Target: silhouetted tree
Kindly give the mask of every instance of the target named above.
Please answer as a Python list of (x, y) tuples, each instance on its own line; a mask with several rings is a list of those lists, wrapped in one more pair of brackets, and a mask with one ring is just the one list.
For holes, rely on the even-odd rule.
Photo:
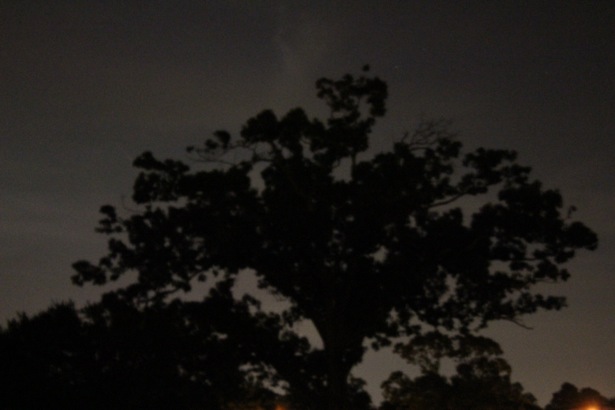
[(23, 314), (9, 322), (7, 328), (0, 331), (0, 395), (3, 409), (77, 408), (70, 405), (71, 399), (82, 404), (74, 394), (73, 388), (81, 386), (84, 358), (79, 355), (88, 349), (84, 345), (84, 335), (81, 322), (72, 304), (57, 304), (40, 314), (30, 318)]
[[(0, 332), (0, 372), (3, 382), (0, 387), (3, 409), (134, 409), (138, 408), (185, 409), (199, 408), (224, 409), (231, 402), (271, 398), (271, 392), (263, 387), (258, 377), (268, 370), (258, 367), (260, 361), (254, 361), (255, 351), (263, 350), (258, 344), (271, 343), (269, 335), (276, 327), (278, 318), (249, 312), (253, 303), (249, 300), (237, 301), (231, 297), (227, 286), (217, 286), (205, 303), (187, 302), (139, 309), (112, 294), (106, 296), (102, 302), (77, 312), (72, 304), (59, 304), (31, 318), (24, 315), (10, 322), (7, 328)], [(301, 352), (296, 340), (290, 338), (283, 343), (278, 343), (281, 355), (286, 351)], [(247, 340), (245, 331), (256, 338)]]
[(385, 400), (382, 405), (381, 410), (428, 410), (432, 409), (453, 410), (540, 410), (535, 398), (531, 394), (523, 392), (523, 387), (518, 383), (512, 383), (510, 379), (511, 368), (502, 358), (495, 358), (479, 357), (458, 365), (456, 374), (449, 378), (443, 376), (437, 373), (429, 371), (417, 378), (411, 379), (400, 372), (395, 373), (383, 384)]
[[(294, 109), (279, 119), (272, 111), (264, 111), (248, 121), (237, 137), (219, 130), (200, 147), (188, 148), (203, 165), (194, 169), (180, 160), (159, 160), (147, 151), (133, 162), (141, 171), (135, 182), (133, 199), (139, 210), (122, 215), (112, 206), (104, 206), (99, 231), (109, 236), (109, 253), (97, 263), (76, 262), (74, 282), (102, 285), (134, 272), (134, 282), (115, 293), (138, 306), (165, 305), (200, 280), (233, 280), (242, 269), (256, 273), (261, 288), (286, 299), (292, 306), (281, 315), (288, 328), (270, 346), (272, 356), (296, 322), (310, 320), (322, 338), (323, 349), (310, 348), (310, 365), (296, 370), (291, 389), (311, 388), (312, 403), (326, 402), (330, 410), (350, 407), (349, 373), (361, 361), (368, 342), (375, 348), (388, 344), (393, 337), (419, 337), (426, 328), (466, 335), (496, 320), (518, 321), (521, 316), (543, 309), (560, 309), (564, 299), (538, 293), (534, 284), (567, 280), (568, 272), (561, 266), (581, 248), (594, 249), (596, 235), (582, 224), (570, 220), (559, 193), (530, 178), (530, 169), (517, 164), (514, 151), (481, 149), (462, 155), (462, 144), (438, 122), (426, 122), (394, 143), (390, 152), (370, 153), (370, 136), (378, 118), (384, 116), (387, 85), (376, 77), (346, 75), (338, 80), (322, 79), (317, 82), (318, 96), (326, 102), (331, 114), (325, 121), (310, 119), (302, 109)], [(280, 378), (285, 369), (269, 363)]]
[(597, 391), (588, 387), (579, 389), (574, 385), (570, 383), (563, 383), (559, 391), (554, 393), (550, 402), (545, 408), (545, 410), (577, 410), (586, 409), (592, 406), (601, 409), (608, 410), (615, 408), (615, 397), (610, 399), (605, 397)]

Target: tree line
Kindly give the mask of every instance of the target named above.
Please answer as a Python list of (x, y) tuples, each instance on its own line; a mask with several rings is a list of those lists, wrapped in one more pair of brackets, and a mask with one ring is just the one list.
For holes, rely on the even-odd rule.
[[(175, 306), (143, 312), (115, 301), (106, 301), (107, 307), (98, 306), (80, 310), (70, 303), (57, 304), (31, 317), (23, 315), (10, 321), (0, 332), (0, 395), (3, 409), (176, 409), (275, 410), (316, 409), (323, 405), (314, 401), (317, 396), (299, 396), (292, 393), (295, 389), (273, 391), (262, 369), (244, 367), (246, 363), (269, 356), (275, 361), (284, 362), (298, 375), (310, 370), (299, 364), (306, 359), (293, 359), (300, 350), (290, 342), (284, 347), (263, 328), (253, 328), (245, 333), (252, 324), (248, 310), (233, 309), (220, 297), (209, 306), (220, 311), (208, 325), (200, 318), (201, 306), (181, 307)], [(452, 375), (444, 375), (434, 369), (423, 368), (421, 375), (413, 377), (394, 371), (382, 385), (383, 402), (375, 407), (358, 382), (354, 387), (353, 404), (357, 409), (384, 410), (557, 410), (590, 409), (609, 410), (615, 407), (615, 397), (610, 398), (589, 387), (580, 388), (565, 382), (544, 408), (538, 405), (536, 398), (519, 383), (511, 380), (512, 369), (496, 349), (492, 353), (461, 361)], [(228, 339), (220, 341), (221, 332), (228, 332)]]

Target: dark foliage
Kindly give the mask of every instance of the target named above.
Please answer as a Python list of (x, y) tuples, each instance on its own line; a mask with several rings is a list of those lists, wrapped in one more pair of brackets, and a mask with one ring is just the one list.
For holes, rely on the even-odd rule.
[[(109, 294), (101, 303), (87, 308), (79, 314), (71, 304), (57, 305), (31, 318), (23, 316), (9, 323), (8, 328), (0, 333), (0, 372), (4, 381), (1, 387), (2, 409), (189, 409), (198, 408), (223, 409), (231, 402), (258, 399), (262, 402), (272, 395), (261, 387), (257, 376), (265, 377), (266, 369), (259, 368), (262, 359), (256, 360), (259, 344), (270, 343), (271, 329), (276, 327), (275, 319), (261, 315), (256, 318), (249, 311), (251, 303), (234, 301), (222, 286), (206, 302), (171, 303), (165, 306), (139, 309)], [(280, 359), (288, 348), (279, 342)], [(301, 350), (293, 344), (293, 353)], [(247, 340), (246, 332), (255, 337)]]
[(550, 402), (545, 408), (545, 410), (566, 410), (596, 408), (603, 410), (615, 409), (615, 397), (610, 399), (605, 397), (597, 391), (588, 387), (579, 389), (574, 385), (570, 383), (563, 383), (559, 391), (554, 393)]
[(406, 409), (419, 410), (441, 409), (470, 410), (541, 410), (532, 394), (523, 393), (523, 387), (518, 383), (510, 382), (510, 367), (503, 359), (481, 357), (460, 364), (457, 368), (457, 373), (449, 378), (433, 372), (429, 372), (412, 380), (399, 372), (395, 373), (384, 383), (385, 401), (380, 410), (402, 410)]
[[(348, 383), (350, 371), (362, 358), (368, 341), (377, 349), (399, 336), (411, 342), (436, 333), (445, 338), (470, 335), (495, 320), (519, 321), (522, 316), (543, 309), (560, 309), (565, 300), (537, 292), (535, 284), (566, 280), (569, 275), (563, 266), (579, 249), (596, 247), (596, 235), (581, 223), (572, 221), (559, 193), (532, 179), (529, 168), (517, 164), (515, 151), (482, 149), (463, 154), (462, 145), (440, 122), (427, 122), (395, 143), (390, 151), (372, 154), (367, 148), (377, 119), (386, 113), (387, 85), (376, 77), (346, 75), (340, 80), (322, 79), (317, 82), (318, 94), (331, 110), (327, 120), (310, 119), (302, 109), (295, 109), (280, 118), (268, 110), (247, 121), (238, 137), (219, 130), (200, 147), (189, 148), (198, 161), (195, 169), (180, 160), (159, 160), (152, 153), (143, 153), (134, 163), (141, 171), (135, 182), (133, 199), (140, 210), (124, 215), (111, 206), (104, 206), (99, 231), (109, 236), (109, 253), (97, 263), (76, 262), (75, 284), (104, 284), (129, 274), (136, 279), (114, 294), (116, 298), (138, 309), (153, 309), (178, 303), (177, 296), (191, 289), (195, 281), (233, 281), (241, 270), (252, 270), (259, 279), (261, 288), (287, 300), (292, 307), (279, 316), (276, 326), (270, 326), (269, 348), (259, 350), (258, 366), (274, 370), (268, 377), (289, 383), (291, 395), (308, 407), (320, 408), (325, 401), (330, 409), (367, 406), (349, 398), (366, 396)], [(313, 322), (325, 347), (321, 350), (305, 345), (290, 327), (303, 319)], [(296, 358), (287, 360), (280, 347), (289, 339), (297, 350)], [(244, 339), (253, 338), (251, 324), (245, 321)], [(218, 314), (228, 322), (233, 320), (222, 309)], [(205, 306), (211, 295), (204, 295)]]

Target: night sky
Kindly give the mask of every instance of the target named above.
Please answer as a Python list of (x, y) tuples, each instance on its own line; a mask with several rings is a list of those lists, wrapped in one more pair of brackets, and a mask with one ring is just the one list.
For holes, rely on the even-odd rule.
[[(575, 215), (599, 233), (600, 245), (596, 252), (581, 252), (571, 265), (572, 279), (547, 291), (568, 295), (569, 309), (525, 318), (532, 331), (510, 324), (498, 324), (487, 331), (501, 343), (513, 368), (513, 377), (545, 404), (564, 381), (595, 388), (607, 396), (615, 396), (615, 175), (615, 2), (609, 1), (286, 1), (52, 1), (0, 0), (0, 322), (22, 311), (34, 313), (62, 300), (93, 301), (101, 290), (92, 287), (76, 288), (70, 282), (71, 264), (78, 259), (96, 259), (105, 252), (105, 238), (94, 232), (101, 204), (130, 205), (131, 186), (136, 173), (130, 162), (145, 149), (160, 156), (186, 158), (184, 147), (199, 143), (215, 129), (237, 131), (248, 118), (269, 107), (281, 114), (299, 105), (315, 116), (324, 112), (314, 93), (314, 81), (323, 75), (335, 78), (370, 63), (373, 73), (388, 81), (390, 94), (388, 115), (377, 128), (373, 141), (374, 152), (385, 148), (423, 118), (449, 118), (467, 147), (512, 148), (546, 186), (560, 188), (568, 204), (579, 208)], [(370, 356), (356, 373), (368, 379), (373, 392), (392, 369), (405, 368), (401, 360), (385, 353)]]

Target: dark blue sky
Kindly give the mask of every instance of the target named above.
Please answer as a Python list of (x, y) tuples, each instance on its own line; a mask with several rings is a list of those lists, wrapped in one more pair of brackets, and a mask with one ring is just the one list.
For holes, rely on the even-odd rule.
[[(71, 298), (80, 302), (96, 297), (98, 289), (77, 289), (70, 284), (71, 263), (78, 259), (99, 257), (104, 251), (104, 239), (93, 232), (100, 204), (119, 204), (129, 195), (134, 174), (131, 159), (146, 149), (163, 156), (183, 156), (184, 146), (198, 143), (215, 128), (238, 129), (247, 118), (268, 107), (281, 113), (300, 104), (315, 115), (322, 112), (313, 91), (316, 78), (357, 71), (365, 63), (390, 84), (389, 114), (376, 131), (373, 148), (380, 150), (423, 117), (451, 117), (465, 145), (515, 149), (547, 186), (560, 188), (568, 202), (580, 209), (575, 215), (597, 231), (601, 239), (599, 251), (581, 254), (570, 266), (573, 276), (569, 283), (553, 287), (554, 292), (568, 295), (570, 307), (564, 311), (527, 317), (527, 323), (536, 329), (527, 331), (510, 324), (497, 325), (489, 332), (500, 341), (513, 368), (513, 376), (545, 404), (564, 381), (597, 389), (607, 396), (615, 396), (615, 344), (615, 178), (615, 4), (610, 1), (468, 1), (293, 1), (0, 1), (0, 320), (14, 317), (17, 311), (37, 312), (53, 302)], [(360, 370), (374, 389), (390, 370), (404, 365), (389, 355), (373, 355)]]

